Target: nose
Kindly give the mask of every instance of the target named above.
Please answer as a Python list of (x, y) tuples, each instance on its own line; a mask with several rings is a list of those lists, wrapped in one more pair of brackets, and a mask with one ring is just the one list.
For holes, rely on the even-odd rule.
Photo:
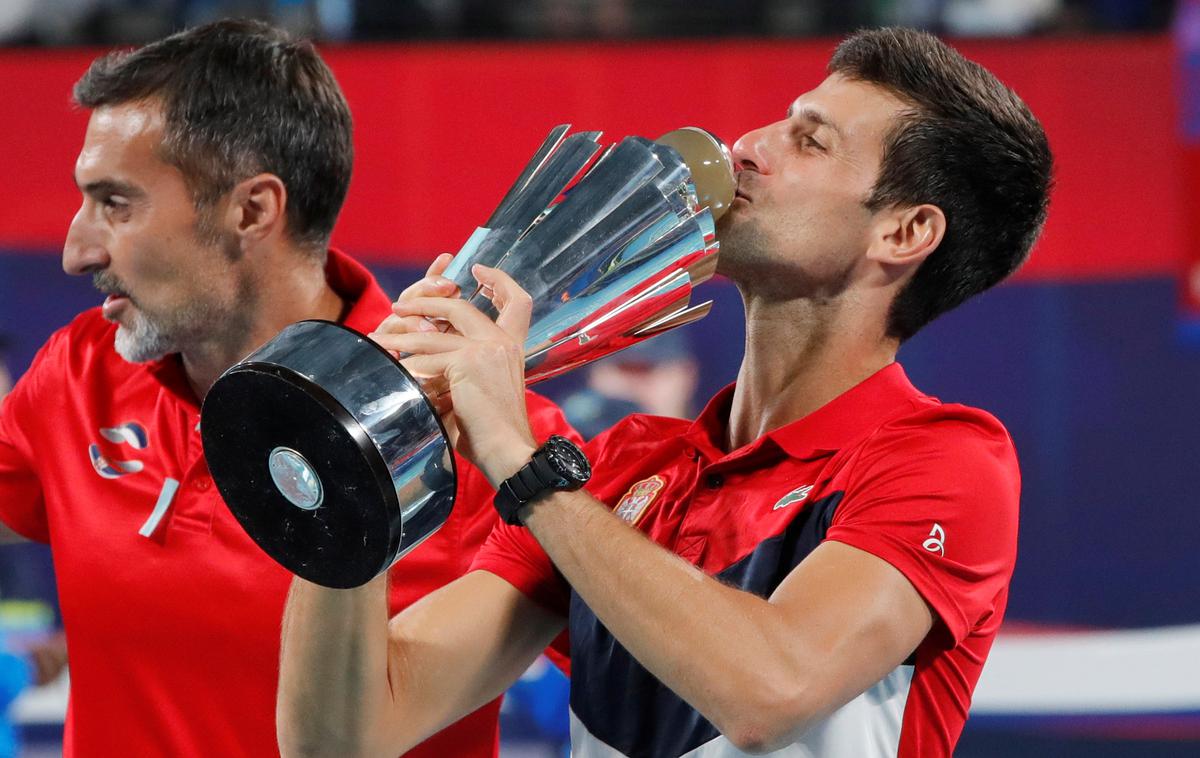
[(746, 133), (734, 143), (731, 153), (734, 161), (735, 171), (739, 173), (743, 170), (749, 169), (759, 173), (770, 173), (767, 145), (771, 126), (764, 126)]
[(66, 273), (73, 275), (88, 275), (107, 268), (110, 262), (109, 254), (100, 236), (89, 222), (86, 213), (87, 204), (85, 203), (76, 214), (69, 227), (63, 250), (63, 268)]

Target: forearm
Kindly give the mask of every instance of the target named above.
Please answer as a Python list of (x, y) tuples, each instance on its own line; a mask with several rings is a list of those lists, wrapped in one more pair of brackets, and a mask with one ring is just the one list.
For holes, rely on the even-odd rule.
[(553, 494), (554, 502), (543, 502), (525, 510), (528, 526), (570, 584), (602, 622), (641, 664), (736, 742), (758, 747), (802, 729), (811, 715), (805, 689), (813, 669), (809, 661), (820, 660), (819, 640), (809, 639), (767, 600), (726, 586), (632, 530), (584, 492)]
[(541, 608), (506, 581), (484, 571), (475, 570), (421, 599), (387, 622), (386, 584), (383, 576), (356, 590), (331, 590), (295, 580), (285, 617), (277, 720), (283, 756), (394, 756), (402, 753), (503, 693), (562, 628), (564, 619)]
[(389, 712), (391, 699), (388, 672), (388, 633), (386, 577), (382, 575), (363, 587), (350, 590), (335, 590), (318, 586), (298, 578), (293, 582), (284, 619), (277, 713), (277, 730), (283, 756), (357, 756), (373, 754)]

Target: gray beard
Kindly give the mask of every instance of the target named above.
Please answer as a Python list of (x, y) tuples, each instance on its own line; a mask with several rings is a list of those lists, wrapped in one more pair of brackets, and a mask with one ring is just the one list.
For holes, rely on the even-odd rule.
[[(119, 324), (115, 337), (115, 351), (125, 360), (131, 363), (146, 363), (156, 361), (205, 341), (218, 341), (235, 342), (245, 339), (250, 330), (250, 314), (257, 299), (257, 292), (251, 280), (244, 277), (238, 283), (238, 295), (235, 301), (241, 308), (236, 311), (226, 311), (223, 306), (213, 301), (194, 301), (179, 307), (160, 317), (153, 317), (140, 310), (140, 305), (131, 297), (131, 302), (137, 309), (129, 320), (129, 325)], [(118, 279), (107, 272), (99, 272), (93, 275), (93, 285), (102, 292), (127, 292)], [(218, 235), (210, 243), (231, 261), (240, 257), (235, 238), (222, 238)]]
[(119, 325), (115, 337), (115, 349), (122, 358), (131, 363), (144, 363), (158, 361), (170, 354), (179, 351), (177, 344), (167, 333), (141, 313), (136, 313), (131, 326)]
[(133, 363), (144, 363), (157, 361), (173, 353), (182, 353), (203, 343), (240, 345), (250, 330), (250, 306), (255, 300), (255, 292), (248, 281), (242, 281), (238, 301), (246, 307), (242, 310), (227, 313), (214, 303), (194, 302), (176, 309), (164, 318), (154, 318), (139, 310), (134, 312), (127, 324), (119, 324), (115, 337), (115, 349), (124, 360)]

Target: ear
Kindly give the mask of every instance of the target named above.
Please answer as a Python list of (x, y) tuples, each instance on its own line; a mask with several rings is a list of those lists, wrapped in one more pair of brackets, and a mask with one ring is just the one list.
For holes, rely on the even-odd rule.
[(228, 211), (232, 228), (241, 240), (243, 246), (256, 244), (284, 232), (286, 223), (287, 190), (281, 179), (274, 174), (263, 173), (242, 181), (231, 190)]
[(915, 267), (940, 245), (946, 231), (946, 219), (941, 209), (930, 203), (911, 207), (894, 208), (881, 214), (880, 218), (873, 228), (872, 241), (867, 253), (869, 259), (891, 266)]

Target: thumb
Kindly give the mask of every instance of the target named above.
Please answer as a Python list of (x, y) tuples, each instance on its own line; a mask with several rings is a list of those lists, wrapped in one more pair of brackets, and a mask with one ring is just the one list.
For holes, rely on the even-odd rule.
[(482, 292), (489, 298), (499, 314), (495, 323), (519, 344), (523, 344), (528, 333), (532, 309), (532, 300), (529, 294), (524, 290), (506, 273), (497, 269), (476, 264), (472, 269), (472, 273), (482, 286)]

